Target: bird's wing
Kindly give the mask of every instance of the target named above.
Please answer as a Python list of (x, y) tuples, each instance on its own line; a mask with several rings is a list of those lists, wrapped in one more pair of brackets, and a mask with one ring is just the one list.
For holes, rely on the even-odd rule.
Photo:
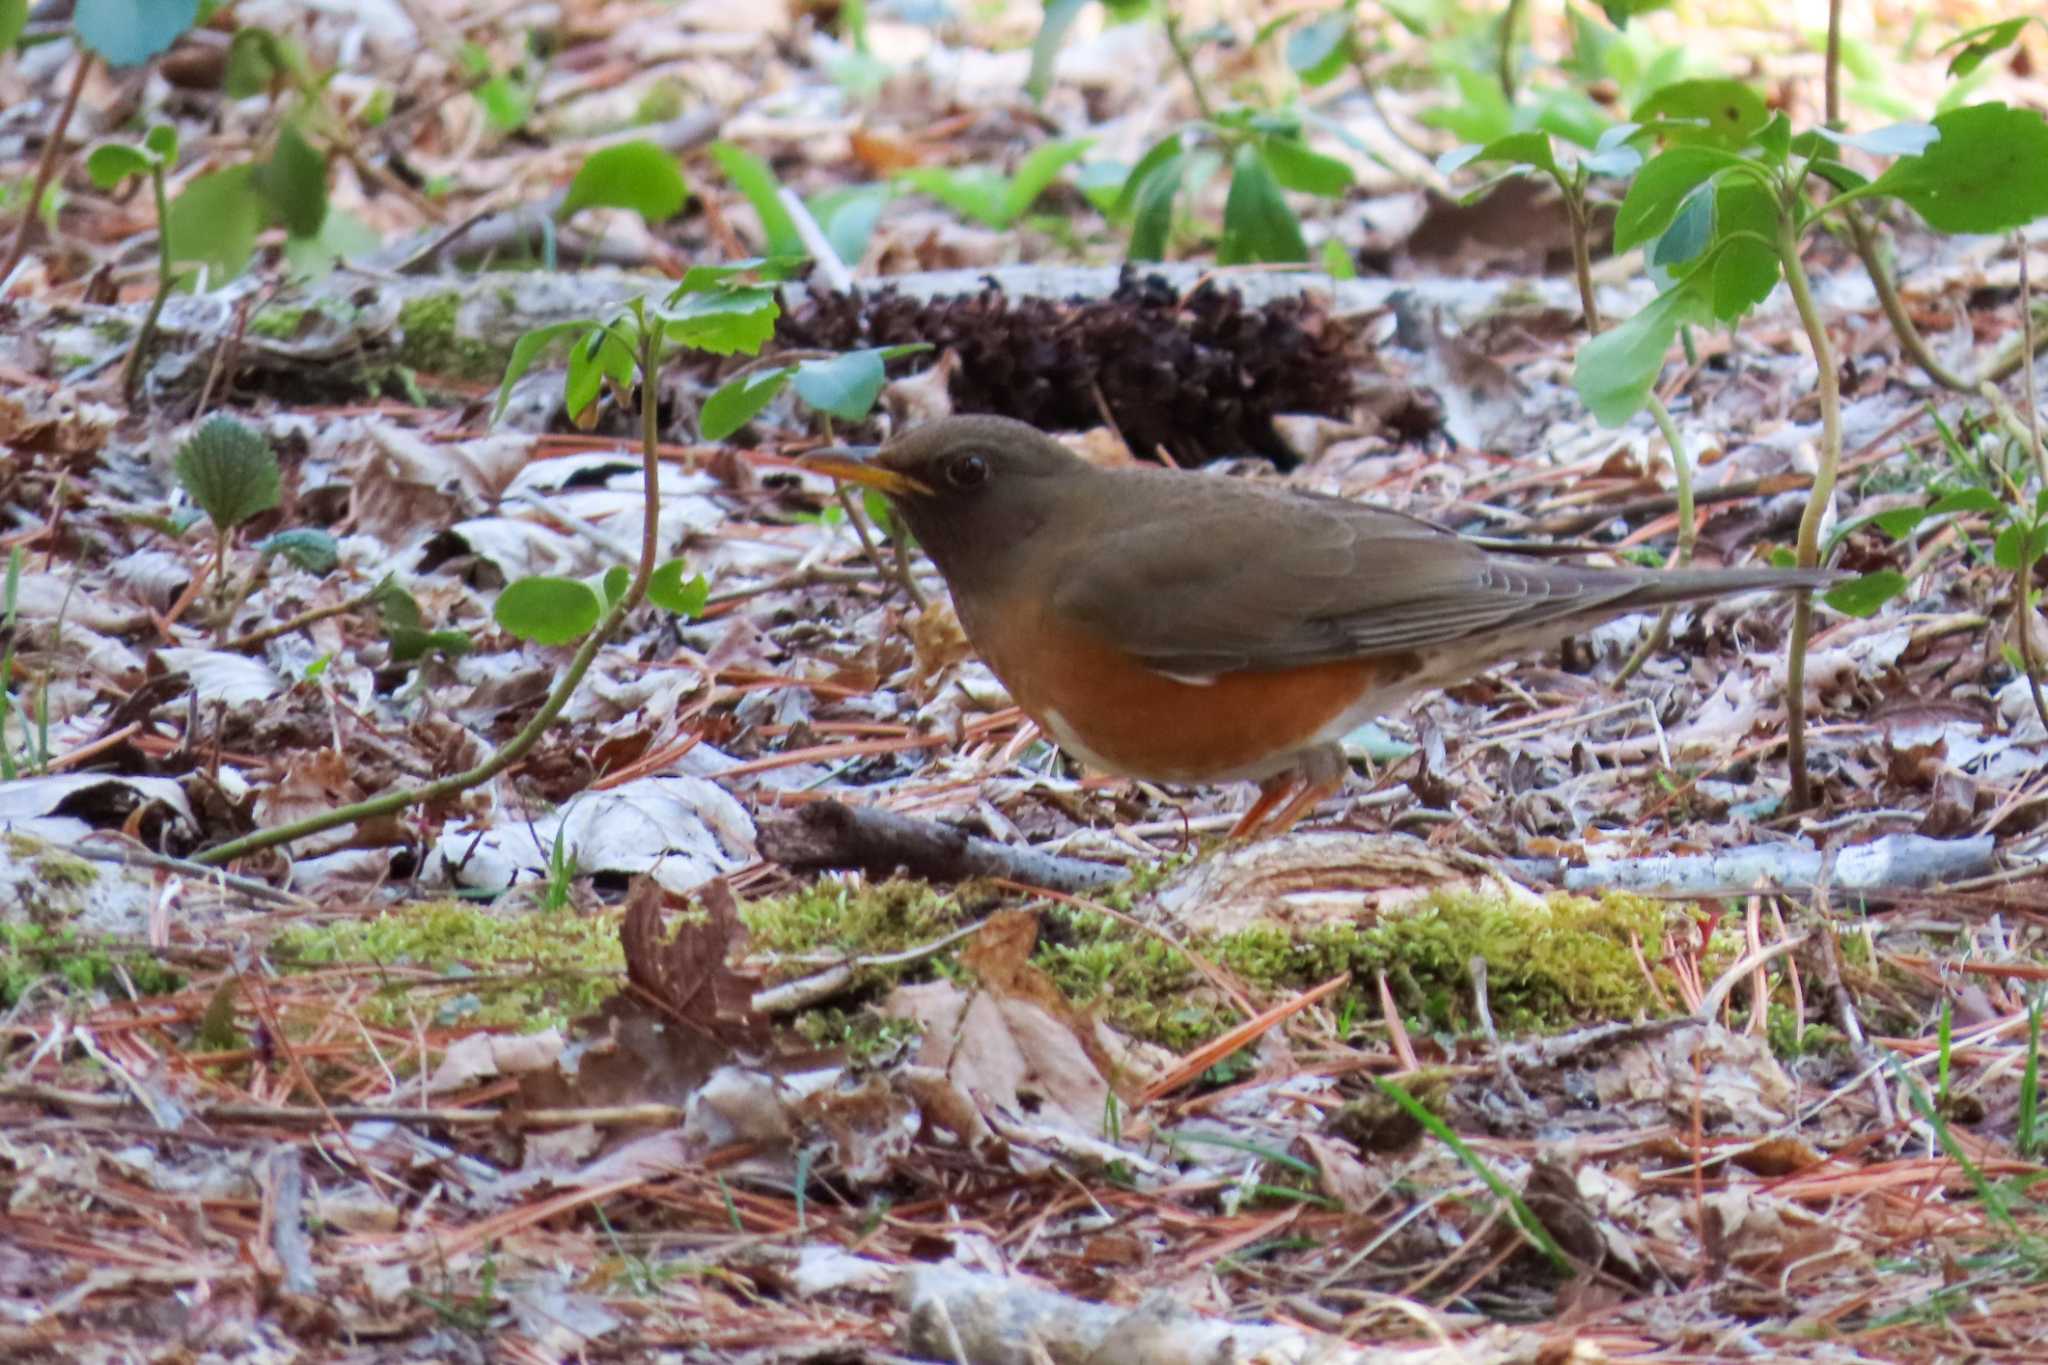
[(1636, 591), (1642, 575), (1492, 555), (1429, 523), (1361, 504), (1240, 485), (1242, 495), (1176, 498), (1142, 523), (1103, 526), (1086, 551), (1060, 568), (1051, 590), (1057, 618), (1087, 628), (1162, 672), (1187, 677), (1395, 654), (1480, 636), (1514, 637), (1549, 623), (1592, 613)]

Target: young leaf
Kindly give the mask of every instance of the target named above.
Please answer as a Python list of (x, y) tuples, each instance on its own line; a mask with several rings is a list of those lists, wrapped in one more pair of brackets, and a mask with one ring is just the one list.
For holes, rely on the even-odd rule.
[(1059, 46), (1067, 30), (1087, 4), (1089, 0), (1047, 0), (1039, 31), (1032, 44), (1030, 68), (1023, 88), (1035, 104), (1042, 102), (1049, 89)]
[(1998, 567), (2009, 572), (2031, 569), (2048, 551), (2048, 525), (2029, 526), (2018, 523), (2010, 523), (2001, 530), (1994, 541), (1993, 559)]
[(660, 313), (665, 336), (671, 343), (696, 348), (716, 354), (755, 353), (773, 337), (775, 319), (781, 311), (774, 290), (764, 287), (745, 287), (722, 292), (691, 294)]
[(467, 654), (474, 648), (474, 642), (466, 632), (453, 629), (427, 631), (415, 626), (397, 626), (387, 630), (386, 637), (390, 646), (391, 660), (396, 663), (411, 663), (433, 652), (451, 657)]
[(78, 0), (72, 15), (72, 26), (82, 42), (116, 68), (137, 65), (167, 50), (197, 19), (200, 0)]
[(1046, 143), (1035, 149), (1020, 164), (1009, 182), (1001, 204), (1002, 226), (1017, 221), (1057, 178), (1061, 170), (1087, 153), (1095, 139), (1084, 137)]
[(631, 319), (619, 318), (608, 328), (590, 330), (570, 350), (564, 386), (564, 407), (573, 420), (581, 420), (589, 413), (608, 380), (618, 389), (630, 389), (636, 369), (632, 344), (619, 333), (631, 326)]
[(811, 407), (848, 421), (858, 421), (867, 415), (880, 391), (884, 378), (884, 364), (878, 348), (847, 352), (829, 360), (804, 362), (798, 366), (794, 382), (796, 393)]
[(1674, 125), (1663, 130), (1666, 139), (1671, 145), (1705, 144), (1733, 151), (1746, 145), (1770, 119), (1770, 113), (1761, 95), (1742, 82), (1724, 79), (1686, 80), (1658, 89), (1634, 109), (1632, 119), (1643, 124), (1655, 120), (1686, 120), (1695, 126)]
[(700, 433), (706, 441), (720, 441), (737, 431), (767, 406), (795, 372), (795, 366), (784, 366), (741, 375), (722, 385), (705, 400), (699, 412)]
[(1693, 260), (1704, 250), (1714, 231), (1715, 196), (1712, 185), (1697, 188), (1685, 198), (1670, 225), (1656, 240), (1650, 254), (1650, 265), (1673, 270)]
[(702, 573), (686, 579), (687, 567), (681, 560), (662, 563), (655, 569), (647, 593), (647, 599), (657, 607), (693, 619), (701, 617), (710, 596), (708, 582)]
[(1436, 164), (1439, 170), (1448, 174), (1468, 164), (1487, 162), (1501, 162), (1513, 165), (1534, 167), (1556, 177), (1559, 173), (1549, 136), (1540, 132), (1528, 131), (1509, 135), (1485, 144), (1474, 144), (1454, 149), (1439, 157)]
[(2041, 172), (2048, 163), (2048, 120), (2032, 111), (1990, 103), (1955, 109), (1933, 120), (1941, 138), (1922, 155), (1901, 158), (1865, 188), (1864, 195), (1889, 194), (1909, 204), (1933, 227), (1942, 232), (1991, 234), (2022, 226), (2048, 213), (2048, 176)]
[(1814, 128), (1813, 133), (1837, 145), (1854, 147), (1874, 155), (1888, 157), (1921, 155), (1939, 139), (1940, 134), (1934, 126), (1926, 123), (1906, 122), (1892, 124), (1860, 134), (1851, 134), (1824, 128)]
[(494, 421), (502, 415), (512, 387), (526, 372), (543, 352), (555, 342), (571, 336), (581, 336), (595, 325), (588, 320), (571, 320), (531, 329), (517, 339), (509, 358), (492, 416)]
[(720, 141), (709, 147), (709, 154), (729, 181), (752, 206), (761, 223), (766, 240), (766, 250), (773, 255), (805, 255), (806, 249), (793, 219), (779, 198), (780, 183), (766, 160), (732, 142)]
[(1288, 262), (1308, 260), (1308, 251), (1297, 219), (1287, 203), (1258, 143), (1247, 143), (1237, 149), (1223, 215), (1223, 231), (1217, 254), (1219, 264), (1226, 265), (1257, 261)]
[(604, 609), (597, 592), (588, 584), (575, 579), (537, 575), (512, 582), (501, 592), (492, 613), (498, 624), (517, 637), (544, 645), (562, 645), (583, 637), (598, 623)]
[(1904, 590), (1907, 580), (1897, 570), (1883, 569), (1862, 576), (1852, 581), (1835, 586), (1826, 593), (1823, 599), (1829, 607), (1846, 615), (1857, 617), (1868, 617), (1875, 614), (1883, 605)]
[(243, 163), (197, 177), (171, 202), (164, 228), (172, 261), (205, 264), (214, 283), (223, 283), (238, 277), (253, 255), (257, 237), (266, 224), (268, 210), (264, 197), (253, 188), (254, 167)]
[(1138, 211), (1138, 201), (1151, 180), (1173, 163), (1178, 163), (1185, 154), (1180, 134), (1173, 134), (1163, 139), (1148, 150), (1131, 170), (1125, 181), (1111, 216), (1118, 218), (1129, 216)]
[(962, 217), (971, 219), (989, 227), (999, 228), (1007, 226), (1005, 199), (1008, 186), (1001, 176), (984, 167), (947, 168), (941, 167), (919, 167), (902, 172), (899, 180), (937, 199)]
[(1342, 242), (1333, 237), (1324, 241), (1321, 253), (1324, 271), (1336, 279), (1345, 280), (1357, 278), (1357, 268), (1350, 252)]
[(649, 224), (663, 222), (681, 210), (690, 192), (675, 158), (651, 141), (637, 140), (598, 150), (585, 160), (571, 184), (557, 216), (564, 220), (585, 207), (612, 207), (638, 212)]
[(217, 528), (226, 531), (279, 504), (281, 486), (280, 471), (276, 456), (262, 434), (229, 417), (219, 416), (210, 419), (179, 448), (173, 460), (173, 472), (181, 487), (204, 510)]
[(89, 176), (97, 187), (104, 190), (112, 190), (129, 176), (148, 175), (153, 165), (152, 159), (138, 148), (122, 143), (106, 143), (95, 147), (88, 156), (86, 165)]
[(259, 542), (256, 548), (261, 555), (280, 555), (298, 567), (316, 575), (326, 575), (338, 565), (338, 544), (332, 535), (316, 528), (292, 528), (275, 533)]
[(859, 262), (882, 212), (894, 192), (886, 184), (844, 187), (823, 192), (807, 202), (807, 207), (841, 260), (848, 263)]
[(1646, 163), (1636, 177), (1618, 212), (1615, 223), (1614, 251), (1622, 253), (1666, 231), (1687, 195), (1716, 172), (1740, 162), (1740, 158), (1719, 149), (1705, 146), (1683, 146), (1670, 149)]
[(255, 167), (251, 183), (268, 201), (273, 215), (293, 236), (305, 238), (317, 236), (328, 211), (326, 159), (312, 147), (295, 127), (288, 123), (281, 129), (271, 158)]
[(1582, 401), (1603, 426), (1617, 426), (1641, 410), (1680, 325), (1705, 321), (1708, 306), (1697, 286), (1690, 279), (1667, 291), (1632, 317), (1580, 347), (1572, 379)]
[(1951, 59), (1947, 71), (1950, 78), (1960, 79), (1973, 73), (1987, 58), (2015, 42), (2028, 20), (2025, 16), (1980, 26), (1966, 31), (1936, 49), (1936, 54), (1955, 48), (1959, 49)]
[(1354, 178), (1350, 168), (1340, 160), (1314, 152), (1296, 138), (1270, 137), (1263, 141), (1264, 160), (1281, 186), (1288, 189), (1329, 197), (1340, 196), (1352, 185)]
[(12, 51), (20, 38), (28, 17), (28, 0), (0, 0), (0, 53)]
[(1782, 261), (1772, 243), (1778, 211), (1770, 193), (1751, 179), (1731, 177), (1716, 186), (1715, 233), (1718, 247), (1712, 264), (1711, 307), (1715, 320), (1731, 322), (1764, 300), (1775, 289), (1782, 274)]
[(594, 589), (599, 592), (607, 609), (619, 602), (630, 585), (632, 573), (623, 566), (616, 564), (597, 576)]
[[(1132, 233), (1128, 254), (1132, 260), (1163, 260), (1171, 232), (1174, 208), (1187, 161), (1186, 156), (1177, 152), (1173, 156), (1155, 164), (1149, 173), (1140, 178), (1150, 155), (1133, 170), (1131, 180), (1126, 182), (1126, 197), (1132, 198)], [(1135, 182), (1139, 188), (1133, 198), (1131, 186)], [(1178, 147), (1178, 138), (1168, 140)]]
[(1291, 31), (1283, 48), (1288, 65), (1305, 85), (1315, 87), (1328, 83), (1344, 70), (1350, 58), (1353, 17), (1348, 9), (1337, 9)]

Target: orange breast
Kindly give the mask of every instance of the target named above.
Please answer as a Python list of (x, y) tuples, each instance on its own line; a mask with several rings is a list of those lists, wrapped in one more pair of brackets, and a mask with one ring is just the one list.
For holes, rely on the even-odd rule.
[(1224, 673), (1208, 684), (1184, 682), (1157, 672), (1100, 638), (1070, 629), (1050, 629), (1040, 609), (990, 612), (986, 621), (966, 621), (971, 639), (1020, 706), (1072, 754), (1091, 766), (1124, 775), (1160, 781), (1203, 782), (1266, 777), (1321, 740), (1325, 730), (1377, 690), (1390, 687), (1418, 669), (1412, 657), (1348, 660), (1287, 669)]

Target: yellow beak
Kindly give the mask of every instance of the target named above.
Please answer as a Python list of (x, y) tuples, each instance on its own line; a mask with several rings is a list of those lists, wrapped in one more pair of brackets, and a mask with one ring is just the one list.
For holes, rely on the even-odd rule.
[(876, 489), (888, 496), (929, 495), (931, 490), (918, 480), (872, 462), (873, 448), (833, 447), (814, 451), (800, 457), (799, 463), (806, 468), (841, 481)]

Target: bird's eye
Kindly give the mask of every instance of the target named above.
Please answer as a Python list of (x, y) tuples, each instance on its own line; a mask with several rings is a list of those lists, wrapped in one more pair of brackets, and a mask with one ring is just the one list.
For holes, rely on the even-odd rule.
[(966, 489), (979, 486), (990, 477), (987, 459), (980, 454), (970, 453), (954, 458), (947, 466), (947, 479), (955, 488)]

